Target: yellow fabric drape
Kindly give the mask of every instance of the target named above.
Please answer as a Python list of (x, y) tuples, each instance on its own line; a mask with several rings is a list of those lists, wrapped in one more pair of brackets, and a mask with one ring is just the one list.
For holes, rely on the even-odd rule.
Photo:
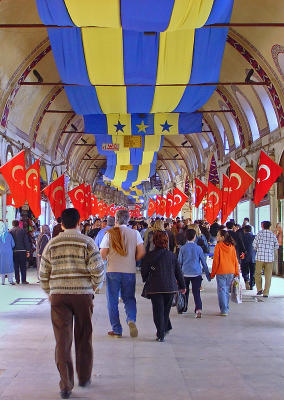
[(136, 186), (147, 179), (149, 177), (150, 171), (150, 166), (152, 162), (154, 157), (154, 153), (158, 151), (159, 150), (162, 138), (160, 135), (150, 135), (145, 137), (145, 142), (142, 163), (139, 167), (138, 175), (137, 180), (133, 182), (132, 186)]
[[(122, 29), (102, 28), (95, 29), (91, 28), (82, 28), (82, 37), (86, 62), (89, 78), (93, 85), (116, 85), (124, 85), (123, 47)], [(126, 87), (96, 87), (97, 96), (102, 110), (104, 114), (115, 113), (127, 114)]]
[[(155, 135), (177, 135), (179, 132), (178, 121), (179, 123), (179, 113), (156, 113), (154, 116), (154, 129)], [(163, 126), (166, 121), (168, 125), (172, 125), (168, 128), (170, 130), (163, 130)]]
[[(116, 135), (131, 135), (131, 114), (108, 114), (106, 115), (107, 119), (108, 133), (110, 135), (118, 136)], [(124, 125), (121, 130), (117, 130), (116, 124), (117, 126), (118, 122), (122, 125)]]
[(214, 0), (176, 0), (174, 4), (170, 21), (169, 25), (166, 31), (172, 31), (180, 29), (190, 29), (199, 28), (203, 26), (206, 22), (209, 16), (213, 6)]
[(126, 170), (121, 170), (120, 167), (122, 165), (130, 165), (130, 149), (124, 147), (124, 140), (123, 136), (118, 136), (116, 137), (112, 136), (112, 143), (119, 144), (119, 150), (117, 153), (117, 161), (114, 178), (113, 177), (112, 184), (119, 187), (120, 187), (122, 182), (124, 182), (127, 178), (128, 171)]
[[(190, 29), (171, 32), (165, 32), (160, 34), (159, 49), (158, 63), (156, 84), (187, 84), (191, 73), (194, 42), (194, 35), (195, 31)], [(177, 86), (175, 87), (156, 87), (152, 106), (151, 113), (164, 112), (171, 112), (177, 107), (186, 87), (184, 86)]]
[(121, 27), (120, 10), (120, 0), (65, 0), (65, 4), (67, 8), (69, 14), (74, 24), (79, 27), (88, 26), (109, 27), (113, 28), (117, 28)]

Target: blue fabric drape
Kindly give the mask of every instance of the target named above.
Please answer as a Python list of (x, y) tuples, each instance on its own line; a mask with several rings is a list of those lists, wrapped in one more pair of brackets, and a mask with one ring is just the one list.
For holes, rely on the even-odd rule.
[[(159, 46), (159, 34), (155, 33), (154, 35), (144, 35), (144, 32), (123, 31), (123, 42), (124, 64), (124, 76), (125, 84), (129, 85), (136, 84), (148, 84), (155, 85), (157, 69)], [(150, 112), (152, 105), (155, 89), (154, 85), (153, 87), (127, 87), (127, 113)]]
[(74, 26), (72, 21), (66, 8), (64, 0), (36, 0), (38, 11), (42, 22), (46, 25), (70, 26)]

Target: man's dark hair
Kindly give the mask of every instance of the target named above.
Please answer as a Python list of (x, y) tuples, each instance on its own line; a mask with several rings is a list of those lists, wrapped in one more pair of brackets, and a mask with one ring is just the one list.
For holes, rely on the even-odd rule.
[(60, 217), (57, 218), (57, 223), (60, 224), (62, 223), (62, 218)]
[(166, 229), (169, 225), (169, 223), (167, 222), (164, 223), (164, 228)]
[(226, 224), (227, 229), (233, 229), (234, 223), (232, 221), (228, 221)]
[(19, 221), (17, 220), (13, 220), (12, 223), (13, 228), (14, 227), (18, 227), (19, 225)]
[(243, 231), (248, 233), (252, 231), (252, 227), (249, 225), (245, 225), (243, 229), (245, 230)]
[(186, 233), (186, 237), (188, 241), (192, 241), (196, 235), (196, 231), (193, 229), (189, 229), (184, 233)]
[(262, 223), (263, 229), (268, 230), (269, 230), (271, 226), (271, 222), (269, 221), (262, 221)]
[(247, 217), (245, 217), (244, 220), (245, 221), (249, 222), (249, 218)]
[(80, 215), (78, 210), (74, 208), (68, 208), (63, 211), (61, 216), (63, 225), (66, 229), (71, 229), (76, 228), (80, 220)]

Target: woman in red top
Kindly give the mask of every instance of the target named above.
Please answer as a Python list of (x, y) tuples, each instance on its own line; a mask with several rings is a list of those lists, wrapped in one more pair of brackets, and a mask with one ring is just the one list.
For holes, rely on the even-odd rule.
[(231, 236), (228, 232), (224, 230), (220, 230), (217, 235), (217, 244), (214, 252), (212, 269), (211, 276), (212, 280), (216, 274), (217, 286), (217, 291), (220, 310), (222, 316), (227, 316), (229, 309), (229, 297), (230, 287), (234, 276), (239, 276), (239, 268), (234, 242)]

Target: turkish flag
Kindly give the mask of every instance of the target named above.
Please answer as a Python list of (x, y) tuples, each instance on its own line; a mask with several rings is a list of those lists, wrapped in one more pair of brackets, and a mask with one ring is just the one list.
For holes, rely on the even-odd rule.
[(197, 178), (195, 178), (195, 207), (198, 208), (202, 201), (204, 197), (207, 192), (207, 187), (202, 181)]
[(223, 175), (223, 179), (222, 198), (222, 208), (221, 206), (222, 214), (221, 223), (223, 224), (225, 223), (227, 219), (229, 214), (227, 212), (227, 207), (229, 195), (229, 189), (230, 181), (228, 176), (224, 174)]
[(104, 203), (103, 206), (103, 217), (106, 217), (108, 214), (108, 207), (107, 203)]
[(25, 185), (26, 180), (25, 159), (25, 151), (23, 150), (0, 168), (0, 172), (3, 176), (9, 187), (12, 196), (14, 200), (14, 207), (19, 208), (25, 203), (26, 199), (26, 183)]
[(161, 196), (158, 196), (157, 194), (156, 201), (156, 215), (160, 215), (160, 210), (161, 212), (160, 208), (161, 204)]
[(11, 194), (7, 194), (6, 197), (6, 206), (14, 206), (15, 208), (15, 204), (13, 198)]
[(85, 219), (88, 219), (92, 213), (91, 198), (91, 186), (89, 185), (88, 184), (85, 188)]
[(205, 215), (205, 219), (211, 224), (214, 222), (218, 215), (222, 205), (222, 194), (221, 190), (210, 182), (208, 182), (207, 204), (206, 206)]
[(37, 218), (40, 216), (41, 212), (41, 202), (40, 179), (40, 162), (38, 159), (26, 172), (26, 199), (35, 217)]
[(148, 217), (152, 217), (155, 212), (156, 208), (156, 204), (154, 200), (150, 198), (149, 200), (148, 211)]
[(264, 151), (261, 151), (260, 154), (259, 164), (256, 181), (254, 195), (254, 202), (257, 206), (262, 199), (268, 192), (273, 184), (282, 173), (282, 168), (277, 164), (269, 157), (267, 155)]
[(75, 208), (79, 211), (80, 215), (80, 220), (84, 220), (85, 218), (85, 183), (82, 183), (82, 184), (68, 192), (68, 194), (72, 203), (74, 207)]
[(178, 214), (188, 198), (188, 196), (187, 196), (177, 188), (176, 187), (173, 191), (173, 196), (174, 200), (172, 208), (172, 215), (174, 219)]
[(108, 209), (107, 214), (113, 217), (115, 216), (115, 204), (113, 204), (109, 206)]
[(93, 194), (91, 194), (91, 213), (93, 216), (97, 214), (98, 210), (97, 205), (97, 202), (98, 204), (96, 196)]
[(238, 203), (245, 193), (248, 188), (254, 180), (250, 174), (249, 174), (233, 160), (231, 158), (230, 165), (230, 175), (229, 190), (228, 188), (229, 193), (227, 207), (227, 211), (228, 215), (234, 210)]
[(103, 210), (104, 204), (102, 200), (97, 203), (98, 208), (98, 212), (97, 212), (99, 216), (99, 218), (103, 218), (104, 214), (104, 208)]
[(65, 189), (65, 179), (64, 175), (62, 175), (44, 189), (43, 191), (47, 197), (48, 197), (51, 208), (55, 217), (56, 218), (60, 217), (62, 213), (66, 208)]
[(172, 211), (173, 200), (173, 196), (169, 191), (167, 195), (166, 206), (166, 216), (168, 219), (171, 215)]
[(163, 197), (165, 196), (161, 196), (160, 199), (160, 215), (163, 216), (165, 215), (166, 211), (166, 198)]

